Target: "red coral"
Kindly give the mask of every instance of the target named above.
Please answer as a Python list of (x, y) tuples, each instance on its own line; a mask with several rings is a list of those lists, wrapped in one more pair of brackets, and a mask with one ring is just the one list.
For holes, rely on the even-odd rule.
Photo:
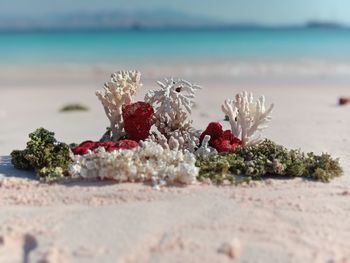
[(135, 148), (139, 146), (138, 142), (131, 140), (123, 140), (116, 142), (115, 145), (117, 148), (118, 149), (130, 149)]
[(205, 135), (210, 135), (211, 137), (210, 142), (209, 140), (209, 145), (214, 148), (219, 152), (226, 152), (231, 151), (235, 149), (240, 145), (242, 145), (242, 141), (233, 135), (233, 133), (229, 130), (223, 131), (223, 129), (220, 123), (216, 122), (211, 122), (208, 126), (205, 131), (201, 134), (200, 139), (200, 143), (204, 139)]
[(222, 136), (212, 141), (212, 147), (213, 147), (219, 152), (226, 152), (231, 151), (235, 149), (240, 145), (242, 145), (242, 141), (235, 137), (230, 130), (227, 130), (223, 132)]
[(223, 132), (223, 129), (221, 124), (217, 122), (211, 122), (206, 129), (200, 136), (200, 141), (201, 143), (205, 136), (205, 135), (209, 135), (211, 136), (211, 140), (214, 140), (222, 136)]
[(116, 143), (112, 141), (104, 141), (106, 142), (101, 142), (97, 143), (97, 147), (95, 148), (102, 147), (106, 150), (106, 151), (111, 152), (114, 150), (119, 149), (116, 147)]
[(82, 155), (86, 154), (89, 150), (94, 152), (97, 148), (101, 147), (105, 148), (106, 151), (111, 152), (114, 150), (123, 149), (130, 149), (138, 147), (139, 145), (136, 141), (128, 140), (120, 140), (122, 141), (114, 142), (110, 141), (104, 142), (100, 142), (86, 141), (82, 143), (76, 147), (72, 150), (75, 155)]
[(122, 111), (123, 111), (124, 129), (127, 134), (129, 139), (136, 141), (145, 140), (149, 136), (149, 132), (152, 124), (151, 120), (154, 113), (154, 111), (151, 105), (147, 103), (143, 102), (138, 102), (128, 105), (124, 105)]
[(83, 155), (87, 153), (89, 149), (90, 150), (93, 150), (97, 148), (97, 146), (98, 142), (88, 141), (84, 141), (72, 150), (75, 155)]

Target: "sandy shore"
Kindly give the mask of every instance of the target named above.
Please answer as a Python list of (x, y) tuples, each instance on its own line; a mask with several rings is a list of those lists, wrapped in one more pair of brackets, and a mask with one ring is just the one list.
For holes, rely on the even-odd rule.
[[(11, 166), (9, 156), (11, 150), (25, 147), (28, 133), (41, 126), (56, 132), (57, 139), (67, 142), (78, 142), (88, 139), (99, 139), (108, 123), (101, 106), (94, 93), (108, 77), (109, 73), (103, 68), (94, 68), (84, 72), (45, 72), (46, 78), (38, 78), (38, 72), (15, 73), (10, 70), (1, 73), (0, 86), (0, 183), (0, 263), (29, 262), (228, 262), (234, 260), (238, 262), (350, 262), (350, 222), (348, 218), (350, 210), (350, 138), (350, 107), (340, 107), (336, 105), (339, 95), (349, 95), (348, 87), (342, 82), (336, 83), (328, 78), (311, 77), (306, 80), (291, 81), (271, 80), (267, 77), (257, 80), (229, 75), (218, 78), (209, 78), (200, 74), (185, 73), (188, 79), (203, 86), (203, 90), (198, 92), (197, 105), (194, 111), (195, 126), (203, 129), (211, 121), (223, 120), (220, 105), (226, 97), (232, 97), (239, 91), (248, 90), (258, 94), (265, 94), (268, 101), (276, 104), (270, 129), (264, 131), (265, 136), (287, 146), (317, 153), (328, 152), (340, 158), (345, 172), (344, 176), (327, 184), (299, 180), (271, 180), (253, 183), (249, 186), (223, 187), (196, 185), (184, 188), (170, 187), (156, 191), (147, 185), (137, 184), (115, 184), (108, 182), (79, 182), (50, 185), (38, 183), (30, 173), (16, 171)], [(60, 114), (58, 109), (68, 102), (78, 102), (89, 106), (90, 112)], [(161, 75), (154, 70), (146, 72), (144, 89), (139, 95), (140, 100), (147, 90), (155, 87), (153, 80)]]

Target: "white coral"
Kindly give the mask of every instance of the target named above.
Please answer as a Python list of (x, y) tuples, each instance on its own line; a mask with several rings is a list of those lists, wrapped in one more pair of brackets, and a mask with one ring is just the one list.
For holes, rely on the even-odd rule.
[(192, 128), (188, 128), (188, 130), (183, 130), (181, 129), (170, 132), (167, 134), (168, 138), (164, 135), (158, 132), (152, 132), (152, 134), (145, 140), (147, 141), (151, 141), (155, 142), (160, 145), (165, 149), (175, 150), (188, 151), (192, 153), (194, 153), (197, 148), (199, 144), (199, 131), (197, 131)]
[(111, 81), (104, 83), (104, 90), (96, 91), (97, 96), (103, 105), (106, 114), (110, 121), (111, 128), (113, 140), (118, 140), (123, 134), (123, 128), (124, 128), (122, 116), (122, 105), (128, 104), (132, 102), (132, 98), (136, 92), (142, 85), (140, 81), (141, 76), (140, 72), (136, 71), (119, 71), (111, 75)]
[(169, 150), (173, 150), (178, 151), (180, 148), (180, 142), (176, 139), (173, 137), (167, 138), (162, 134), (157, 131), (156, 132), (152, 132), (152, 134), (145, 140), (148, 142), (153, 142), (160, 145), (163, 149)]
[(73, 163), (70, 168), (71, 175), (74, 177), (93, 178), (110, 179), (120, 182), (133, 181), (147, 181), (159, 184), (165, 183), (170, 184), (174, 183), (191, 184), (195, 182), (199, 170), (195, 165), (196, 160), (194, 155), (188, 152), (184, 152), (176, 150), (165, 149), (160, 145), (154, 142), (146, 141), (141, 143), (141, 146), (130, 150), (117, 150), (110, 153), (105, 151), (104, 148), (99, 148), (97, 152), (90, 152), (82, 156), (76, 155)]
[(176, 141), (178, 145), (178, 149), (183, 151), (186, 150), (193, 153), (197, 148), (199, 144), (199, 140), (200, 132), (191, 127), (192, 128), (184, 129), (179, 129), (168, 133), (169, 139), (169, 143), (171, 146), (172, 142)]
[(252, 93), (242, 92), (244, 93), (237, 94), (234, 100), (227, 99), (222, 106), (222, 111), (228, 116), (231, 128), (233, 134), (241, 139), (244, 146), (245, 145), (255, 144), (260, 142), (260, 136), (256, 135), (256, 132), (260, 131), (267, 127), (267, 123), (270, 121), (271, 117), (270, 115), (274, 106), (272, 103), (267, 110), (265, 107), (265, 99), (262, 95), (258, 100), (254, 102), (253, 95)]
[(151, 104), (155, 110), (156, 124), (159, 131), (164, 134), (178, 129), (191, 122), (190, 117), (189, 119), (191, 113), (196, 90), (200, 89), (200, 87), (185, 80), (170, 78), (163, 82), (159, 81), (157, 82), (161, 89), (157, 90), (152, 90), (147, 93), (145, 97), (145, 101)]
[(215, 154), (219, 153), (217, 151), (217, 150), (209, 146), (209, 142), (211, 138), (211, 136), (209, 135), (205, 135), (202, 141), (201, 146), (194, 152), (195, 156), (200, 157), (205, 157)]
[(171, 142), (177, 141), (179, 145), (179, 149), (186, 149), (193, 153), (199, 143), (199, 132), (192, 127), (192, 121), (190, 117), (194, 101), (195, 93), (200, 87), (185, 80), (170, 78), (164, 80), (164, 82), (159, 81), (157, 82), (160, 87), (160, 90), (152, 90), (147, 93), (145, 97), (145, 101), (151, 104), (155, 110), (154, 118), (157, 129), (167, 138), (169, 143)]

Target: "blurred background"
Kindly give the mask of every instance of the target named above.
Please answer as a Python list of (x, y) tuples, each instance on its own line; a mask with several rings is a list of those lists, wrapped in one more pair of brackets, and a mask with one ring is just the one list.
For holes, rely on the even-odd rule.
[[(339, 96), (348, 96), (348, 85), (350, 77), (350, 0), (344, 0), (181, 0), (171, 1), (157, 0), (73, 0), (0, 0), (0, 118), (3, 124), (0, 129), (0, 149), (4, 154), (26, 143), (28, 133), (41, 126), (54, 131), (65, 141), (78, 142), (84, 139), (98, 139), (109, 124), (102, 107), (93, 91), (102, 88), (112, 72), (119, 70), (137, 69), (142, 72), (144, 87), (137, 95), (140, 100), (148, 89), (157, 87), (154, 80), (169, 76), (181, 77), (201, 85), (203, 89), (198, 95), (194, 118), (196, 127), (203, 129), (210, 120), (222, 120), (221, 104), (224, 99), (244, 90), (266, 95), (268, 102), (273, 101), (276, 105), (274, 124), (275, 130), (269, 130), (266, 135), (284, 144), (296, 147), (303, 145), (307, 148), (312, 132), (307, 137), (304, 125), (314, 125), (324, 122), (325, 114), (333, 109), (332, 116), (327, 119), (327, 125), (331, 126), (330, 120), (342, 122), (340, 113), (332, 107), (338, 103)], [(65, 115), (59, 110), (69, 103), (79, 103), (90, 110), (81, 113)], [(293, 129), (285, 127), (284, 120), (296, 121)], [(287, 133), (293, 134), (293, 139), (283, 136)], [(314, 122), (310, 121), (309, 114), (313, 114)], [(332, 139), (332, 134), (322, 134)], [(310, 145), (310, 149), (316, 149), (315, 145)]]
[(0, 4), (0, 64), (11, 66), (33, 66), (64, 65), (68, 66), (105, 65), (135, 66), (148, 65), (210, 65), (210, 68), (202, 67), (196, 69), (204, 74), (227, 71), (230, 75), (272, 74), (331, 75), (346, 75), (350, 73), (350, 32), (347, 28), (350, 24), (350, 2), (346, 0), (249, 0), (190, 0), (165, 1), (159, 0), (140, 1), (136, 0), (123, 1), (119, 0), (59, 0), (2, 0)]

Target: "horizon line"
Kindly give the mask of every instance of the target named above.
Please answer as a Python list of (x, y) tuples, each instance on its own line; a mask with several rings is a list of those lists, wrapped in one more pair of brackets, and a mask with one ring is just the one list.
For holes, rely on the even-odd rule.
[(0, 33), (22, 33), (29, 32), (27, 33), (41, 32), (45, 33), (64, 32), (96, 32), (119, 31), (162, 31), (166, 30), (179, 31), (204, 31), (208, 30), (212, 31), (229, 30), (254, 30), (259, 29), (264, 30), (309, 29), (350, 29), (350, 25), (330, 22), (325, 22), (311, 21), (301, 24), (271, 25), (255, 23), (237, 23), (222, 25), (206, 25), (202, 26), (192, 25), (184, 26), (186, 25), (174, 26), (169, 25), (163, 26), (145, 26), (136, 24), (128, 26), (106, 26), (86, 27), (82, 26), (72, 27), (67, 26), (65, 27), (31, 27), (25, 28), (26, 27), (0, 28)]

